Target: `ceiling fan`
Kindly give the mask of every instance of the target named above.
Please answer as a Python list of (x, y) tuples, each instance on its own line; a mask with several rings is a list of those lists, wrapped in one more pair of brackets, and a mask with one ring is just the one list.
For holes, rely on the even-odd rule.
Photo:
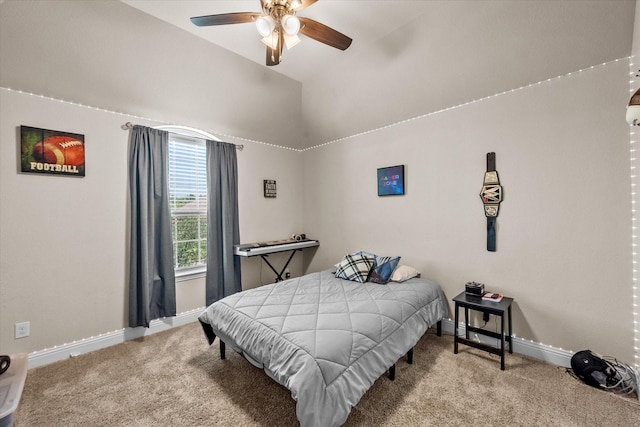
[(263, 37), (262, 42), (267, 45), (266, 58), (266, 66), (273, 66), (281, 63), (284, 44), (290, 49), (300, 42), (299, 33), (325, 44), (338, 49), (345, 50), (350, 46), (352, 39), (341, 33), (321, 23), (309, 18), (295, 16), (297, 12), (314, 4), (318, 0), (260, 0), (263, 13), (249, 12), (241, 12), (210, 15), (190, 18), (193, 24), (200, 26), (212, 26), (255, 22), (259, 33)]

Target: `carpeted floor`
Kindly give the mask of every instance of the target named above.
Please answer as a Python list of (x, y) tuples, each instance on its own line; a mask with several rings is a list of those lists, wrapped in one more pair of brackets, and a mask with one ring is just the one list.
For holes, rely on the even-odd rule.
[[(297, 426), (294, 403), (288, 391), (229, 349), (226, 360), (219, 360), (217, 342), (208, 347), (199, 323), (184, 326), (29, 371), (21, 401), (14, 417), (15, 427), (38, 426), (268, 426)], [(578, 381), (562, 368), (516, 354), (507, 356), (506, 371), (499, 371), (499, 357), (463, 346), (458, 355), (453, 355), (453, 338), (449, 334), (438, 338), (431, 329), (416, 346), (413, 365), (398, 361), (395, 382), (383, 375), (371, 388), (352, 411), (345, 426), (467, 426), (471, 425), (522, 426), (640, 426), (640, 404), (638, 400), (595, 389)]]

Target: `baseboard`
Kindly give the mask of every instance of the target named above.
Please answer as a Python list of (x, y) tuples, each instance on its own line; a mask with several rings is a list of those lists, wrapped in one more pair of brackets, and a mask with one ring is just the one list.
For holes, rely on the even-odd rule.
[(46, 349), (28, 354), (28, 369), (35, 368), (97, 350), (167, 330), (196, 321), (199, 316), (205, 307), (181, 313), (174, 317), (152, 320), (148, 328), (139, 327), (135, 328), (125, 328), (111, 332), (54, 347), (50, 349)]
[[(31, 353), (28, 356), (28, 369), (35, 368), (121, 343), (167, 330), (196, 321), (199, 314), (201, 314), (204, 308), (201, 308), (181, 313), (173, 317), (153, 320), (148, 328), (125, 328), (78, 341)], [(573, 353), (569, 351), (526, 340), (516, 337), (512, 337), (513, 347), (514, 352), (561, 366), (570, 367), (570, 360)], [(454, 331), (454, 320), (445, 318), (442, 322), (442, 330), (452, 335)], [(478, 339), (482, 342), (495, 345), (497, 340), (479, 335)], [(460, 324), (459, 333), (464, 333), (464, 324)]]
[[(570, 367), (570, 362), (573, 352), (524, 339), (512, 336), (513, 352), (564, 367)], [(444, 319), (442, 322), (442, 330), (452, 335), (454, 332), (454, 319)], [(498, 340), (478, 334), (477, 339), (485, 344), (496, 345)], [(465, 326), (460, 322), (458, 334), (465, 334)]]

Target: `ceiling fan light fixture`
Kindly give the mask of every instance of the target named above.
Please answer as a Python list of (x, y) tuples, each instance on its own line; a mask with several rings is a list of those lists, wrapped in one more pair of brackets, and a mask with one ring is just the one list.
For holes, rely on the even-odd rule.
[(270, 16), (262, 16), (258, 18), (257, 17), (256, 21), (256, 26), (258, 31), (261, 36), (266, 37), (272, 34), (276, 26), (275, 20)]
[(263, 43), (272, 49), (276, 50), (278, 45), (278, 36), (276, 32), (274, 32), (269, 35), (261, 39), (262, 43)]
[(266, 66), (274, 66), (279, 64), (282, 58), (282, 53), (285, 45), (289, 50), (301, 41), (297, 34), (302, 34), (306, 37), (334, 48), (345, 51), (351, 44), (352, 39), (328, 26), (309, 18), (303, 17), (296, 17), (297, 12), (314, 4), (319, 0), (260, 0), (262, 12), (235, 12), (191, 17), (191, 22), (198, 27), (219, 26), (254, 22), (257, 30), (261, 37), (261, 41), (267, 46), (266, 59)]
[(300, 22), (298, 18), (293, 15), (286, 14), (281, 19), (281, 24), (283, 29), (285, 33), (291, 36), (296, 36), (300, 29)]
[(301, 39), (296, 35), (290, 35), (285, 32), (284, 35), (284, 39), (287, 49), (290, 49), (300, 43)]

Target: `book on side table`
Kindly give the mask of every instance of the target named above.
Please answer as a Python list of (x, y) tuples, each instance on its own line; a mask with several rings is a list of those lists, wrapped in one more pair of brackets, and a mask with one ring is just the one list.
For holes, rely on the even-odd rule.
[(482, 298), (484, 300), (495, 302), (499, 302), (502, 300), (503, 296), (502, 294), (488, 292), (484, 294)]

